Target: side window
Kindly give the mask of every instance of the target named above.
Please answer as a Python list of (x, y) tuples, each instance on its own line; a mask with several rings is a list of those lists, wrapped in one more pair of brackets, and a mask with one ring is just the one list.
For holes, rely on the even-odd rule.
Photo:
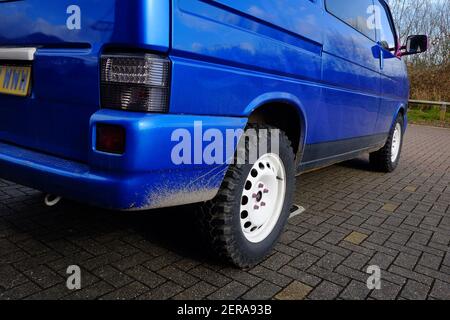
[(395, 34), (391, 20), (386, 7), (378, 0), (376, 0), (379, 7), (380, 12), (379, 16), (380, 20), (377, 24), (377, 29), (379, 33), (379, 40), (381, 45), (386, 49), (391, 51), (395, 50), (396, 46)]
[(327, 11), (365, 35), (375, 41), (376, 37), (375, 29), (370, 25), (370, 18), (373, 22), (373, 0), (326, 0), (326, 7)]

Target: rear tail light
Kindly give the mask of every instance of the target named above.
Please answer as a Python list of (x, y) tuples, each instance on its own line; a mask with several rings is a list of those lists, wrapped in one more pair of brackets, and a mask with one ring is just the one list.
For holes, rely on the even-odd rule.
[(123, 154), (125, 151), (125, 129), (120, 126), (104, 124), (96, 124), (96, 150), (103, 152), (115, 154)]
[(168, 111), (169, 95), (170, 60), (166, 58), (151, 54), (118, 54), (116, 55), (106, 55), (102, 57), (101, 84), (101, 99), (103, 108), (108, 108), (147, 112), (154, 112), (163, 113)]

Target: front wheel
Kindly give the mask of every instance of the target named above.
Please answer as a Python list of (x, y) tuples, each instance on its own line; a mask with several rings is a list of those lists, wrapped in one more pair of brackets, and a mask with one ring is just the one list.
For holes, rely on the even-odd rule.
[(403, 115), (399, 114), (390, 132), (386, 143), (384, 147), (380, 150), (370, 154), (370, 162), (373, 167), (377, 170), (384, 172), (393, 172), (397, 167), (399, 163), (403, 144), (404, 126), (404, 119)]
[[(254, 266), (269, 254), (283, 231), (291, 210), (295, 185), (295, 166), (294, 153), (289, 140), (282, 131), (278, 131), (279, 143), (278, 151), (270, 150), (271, 142), (274, 138), (271, 134), (267, 135), (269, 148), (267, 152), (260, 155), (255, 163), (236, 164), (230, 166), (217, 196), (211, 201), (203, 205), (200, 209), (200, 223), (214, 251), (221, 257), (241, 268), (248, 268)], [(249, 128), (255, 131), (257, 135), (262, 132), (270, 132), (277, 129), (261, 125)], [(248, 155), (251, 144), (246, 144), (245, 150)]]

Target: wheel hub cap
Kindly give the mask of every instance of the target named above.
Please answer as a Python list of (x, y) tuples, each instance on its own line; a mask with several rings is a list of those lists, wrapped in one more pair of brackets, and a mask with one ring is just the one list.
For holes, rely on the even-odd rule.
[(402, 135), (402, 129), (400, 124), (398, 123), (397, 123), (395, 128), (392, 141), (391, 154), (391, 160), (393, 164), (397, 159), (400, 151)]
[(240, 209), (241, 217), (240, 216), (241, 227), (245, 237), (251, 242), (256, 243), (263, 241), (273, 230), (278, 221), (283, 208), (286, 188), (286, 177), (284, 165), (278, 155), (274, 154), (266, 154), (259, 159), (252, 168), (248, 176), (242, 196)]

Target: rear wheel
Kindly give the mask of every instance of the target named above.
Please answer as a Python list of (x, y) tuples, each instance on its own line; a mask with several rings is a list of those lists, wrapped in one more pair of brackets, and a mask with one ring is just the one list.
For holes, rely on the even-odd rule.
[(377, 170), (385, 172), (393, 172), (397, 167), (400, 160), (403, 143), (404, 124), (404, 120), (403, 115), (400, 114), (397, 118), (395, 123), (389, 135), (386, 143), (384, 147), (380, 150), (376, 152), (370, 154), (370, 162), (373, 167)]
[[(238, 164), (230, 166), (217, 197), (202, 206), (200, 210), (200, 222), (213, 250), (221, 257), (241, 268), (248, 268), (258, 263), (270, 253), (282, 233), (290, 213), (290, 209), (292, 204), (295, 184), (294, 154), (290, 142), (284, 133), (280, 131), (279, 136), (279, 151), (270, 151), (272, 136), (268, 134), (268, 153), (260, 154), (257, 161), (253, 164)], [(270, 132), (271, 126), (262, 126), (252, 127), (258, 133), (262, 130)], [(249, 153), (249, 145), (246, 145), (246, 153)]]

